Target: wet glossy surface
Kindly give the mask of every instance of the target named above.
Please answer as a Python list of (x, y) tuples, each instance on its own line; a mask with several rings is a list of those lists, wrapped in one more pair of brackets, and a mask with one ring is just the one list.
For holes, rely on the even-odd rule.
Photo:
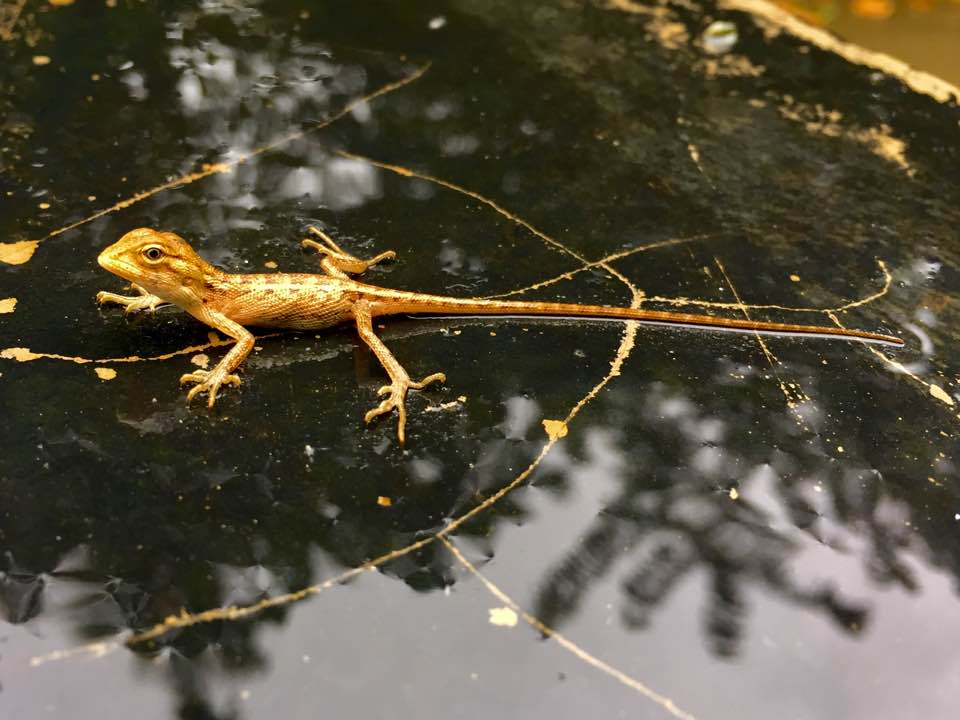
[[(0, 714), (4, 717), (585, 717), (951, 717), (959, 699), (960, 478), (957, 471), (960, 112), (785, 35), (766, 37), (746, 15), (695, 6), (548, 2), (433, 2), (410, 11), (390, 3), (260, 4), (25, 6), (0, 47), (0, 310)], [(652, 306), (888, 331), (906, 338), (906, 349), (873, 351), (857, 344), (580, 322), (463, 320), (392, 321), (381, 334), (413, 376), (444, 370), (448, 384), (412, 397), (406, 449), (397, 448), (392, 420), (361, 426), (384, 376), (350, 329), (263, 339), (214, 412), (185, 405), (176, 378), (225, 349), (207, 346), (207, 329), (174, 310), (132, 318), (94, 305), (95, 292), (121, 285), (95, 265), (96, 253), (134, 226), (172, 228), (229, 271), (314, 271), (317, 261), (297, 244), (312, 222), (361, 255), (395, 248), (400, 261), (371, 270), (366, 280), (403, 289), (489, 296), (555, 280), (520, 296), (628, 305), (633, 284)], [(715, 18), (735, 22), (738, 42), (728, 54), (707, 55), (697, 40)], [(12, 244), (40, 240), (32, 256)]]

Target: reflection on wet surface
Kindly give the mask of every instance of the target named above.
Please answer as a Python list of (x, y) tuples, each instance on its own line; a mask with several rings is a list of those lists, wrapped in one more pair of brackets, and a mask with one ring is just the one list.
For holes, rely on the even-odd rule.
[[(960, 630), (957, 448), (957, 207), (956, 108), (757, 25), (744, 13), (722, 14), (737, 27), (736, 45), (708, 58), (698, 43), (716, 15), (693, 4), (543, 3), (534, 10), (492, 0), (406, 9), (326, 3), (308, 10), (292, 4), (4, 5), (0, 20), (4, 72), (0, 93), (0, 398), (0, 498), (0, 709), (16, 718), (55, 712), (90, 718), (132, 711), (150, 717), (314, 717), (319, 709), (360, 717), (477, 715), (698, 717), (946, 717), (960, 695), (952, 631)], [(227, 343), (177, 311), (129, 317), (96, 309), (94, 293), (118, 285), (95, 265), (97, 252), (133, 226), (174, 228), (227, 271), (316, 271), (297, 244), (307, 224), (321, 225), (359, 255), (396, 248), (400, 262), (370, 270), (370, 283), (429, 292), (596, 302), (892, 330), (909, 340), (905, 350), (606, 323), (463, 319), (390, 322), (379, 332), (414, 376), (442, 366), (449, 386), (412, 399), (409, 447), (398, 449), (390, 422), (364, 429), (358, 422), (383, 376), (350, 330), (259, 336), (243, 387), (210, 412), (185, 406), (174, 388), (180, 374), (219, 360)]]

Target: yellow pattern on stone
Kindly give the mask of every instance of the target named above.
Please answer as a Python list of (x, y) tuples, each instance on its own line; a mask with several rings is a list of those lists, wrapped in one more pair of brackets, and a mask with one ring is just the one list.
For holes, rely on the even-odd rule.
[(517, 613), (510, 607), (489, 608), (489, 624), (502, 627), (516, 627), (518, 620)]
[(562, 420), (556, 420), (544, 419), (542, 423), (546, 432), (551, 440), (557, 440), (566, 436), (568, 432), (568, 428), (566, 422)]
[(929, 386), (929, 393), (935, 398), (949, 405), (954, 405), (954, 399), (938, 385), (931, 383)]
[(0, 243), (0, 262), (15, 265), (26, 263), (33, 255), (39, 243), (36, 241), (25, 240), (11, 243)]

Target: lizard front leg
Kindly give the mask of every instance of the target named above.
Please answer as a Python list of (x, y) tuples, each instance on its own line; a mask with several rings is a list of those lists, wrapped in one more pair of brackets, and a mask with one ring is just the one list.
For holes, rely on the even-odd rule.
[(302, 246), (314, 248), (324, 256), (320, 264), (326, 274), (333, 277), (348, 278), (348, 274), (359, 274), (364, 272), (370, 267), (386, 259), (396, 258), (396, 253), (392, 251), (386, 251), (368, 260), (363, 260), (352, 255), (341, 248), (326, 234), (315, 226), (309, 226), (309, 231), (321, 238), (322, 243), (309, 239), (303, 239)]
[(434, 382), (444, 382), (446, 378), (443, 373), (434, 373), (415, 383), (385, 345), (373, 331), (370, 307), (368, 301), (360, 300), (354, 304), (352, 309), (359, 335), (375, 354), (383, 366), (391, 380), (391, 384), (379, 388), (378, 395), (387, 396), (377, 407), (366, 413), (364, 420), (367, 424), (376, 417), (389, 412), (395, 408), (398, 412), (398, 436), (400, 444), (405, 443), (405, 429), (406, 417), (405, 400), (408, 389), (421, 389)]
[(127, 314), (145, 309), (153, 311), (159, 306), (169, 304), (166, 300), (150, 293), (142, 287), (134, 283), (130, 286), (139, 293), (138, 296), (124, 296), (110, 292), (102, 291), (98, 292), (96, 296), (97, 304), (114, 303), (119, 304), (124, 306), (124, 313)]
[(219, 388), (225, 384), (237, 386), (241, 383), (239, 376), (232, 373), (249, 354), (254, 344), (254, 336), (242, 326), (220, 313), (205, 308), (196, 312), (190, 312), (198, 319), (238, 341), (220, 362), (211, 370), (198, 370), (182, 375), (179, 383), (193, 382), (197, 383), (187, 394), (188, 404), (197, 394), (208, 393), (208, 407), (213, 408)]

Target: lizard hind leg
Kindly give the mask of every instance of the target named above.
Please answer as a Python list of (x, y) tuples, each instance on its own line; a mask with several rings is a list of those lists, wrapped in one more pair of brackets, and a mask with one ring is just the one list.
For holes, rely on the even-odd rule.
[(392, 259), (396, 257), (396, 253), (392, 250), (383, 252), (368, 260), (361, 259), (343, 250), (326, 233), (314, 226), (309, 226), (308, 230), (322, 240), (318, 241), (309, 238), (302, 241), (302, 246), (315, 249), (324, 256), (321, 265), (324, 271), (330, 276), (344, 278), (351, 274), (359, 274), (364, 272), (370, 267), (386, 259)]
[(380, 387), (378, 396), (386, 396), (378, 406), (367, 412), (364, 418), (366, 424), (375, 418), (396, 409), (398, 413), (398, 438), (401, 445), (405, 443), (406, 408), (405, 404), (407, 392), (411, 389), (420, 390), (435, 382), (446, 382), (444, 373), (432, 373), (418, 382), (411, 380), (408, 374), (373, 330), (369, 305), (364, 301), (359, 301), (352, 307), (359, 335), (375, 354), (390, 378), (391, 384)]

